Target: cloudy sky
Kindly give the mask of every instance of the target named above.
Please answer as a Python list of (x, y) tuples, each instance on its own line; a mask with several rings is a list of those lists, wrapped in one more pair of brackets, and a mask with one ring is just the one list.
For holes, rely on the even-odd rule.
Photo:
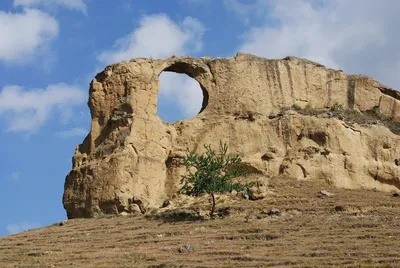
[[(89, 83), (96, 73), (109, 64), (137, 57), (163, 58), (174, 55), (233, 57), (238, 50), (269, 58), (281, 58), (289, 55), (303, 57), (319, 62), (331, 68), (341, 69), (348, 73), (360, 73), (372, 76), (381, 82), (395, 88), (400, 88), (398, 76), (400, 69), (400, 36), (397, 29), (400, 24), (400, 1), (396, 0), (167, 0), (148, 0), (0, 0), (0, 79), (0, 236), (51, 224), (67, 218), (61, 202), (65, 177), (71, 168), (71, 159), (76, 145), (80, 143), (89, 131), (90, 116), (87, 104)], [(202, 99), (201, 90), (196, 82), (183, 75), (162, 73), (158, 113), (162, 119), (171, 122), (192, 117), (199, 111)]]

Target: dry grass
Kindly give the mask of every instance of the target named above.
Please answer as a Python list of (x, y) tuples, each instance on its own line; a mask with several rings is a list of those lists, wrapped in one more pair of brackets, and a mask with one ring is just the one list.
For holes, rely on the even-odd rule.
[[(0, 267), (174, 267), (374, 267), (400, 267), (400, 198), (386, 193), (362, 190), (346, 190), (333, 188), (322, 183), (296, 182), (277, 178), (271, 185), (272, 195), (266, 199), (257, 201), (242, 200), (229, 204), (220, 202), (219, 206), (220, 212), (226, 214), (224, 218), (213, 220), (202, 220), (193, 216), (189, 210), (173, 213), (134, 217), (126, 216), (70, 220), (63, 226), (51, 226), (5, 237), (0, 239)], [(186, 244), (192, 246), (194, 251), (190, 253), (180, 253), (179, 248)], [(336, 194), (332, 197), (321, 195), (319, 191), (324, 189)], [(267, 214), (274, 207), (281, 211), (280, 215), (271, 216)]]
[[(337, 118), (351, 125), (355, 123), (362, 125), (372, 125), (379, 124), (387, 127), (391, 132), (395, 134), (400, 135), (400, 122), (393, 121), (393, 118), (385, 118), (384, 116), (380, 115), (376, 108), (363, 112), (358, 112), (350, 110), (344, 110), (341, 105), (334, 104), (330, 110), (322, 109), (316, 109), (309, 107), (302, 109), (297, 106), (291, 107), (299, 113), (303, 115), (317, 116), (321, 116)], [(290, 108), (285, 108), (287, 109), (283, 109), (283, 112), (287, 111)]]

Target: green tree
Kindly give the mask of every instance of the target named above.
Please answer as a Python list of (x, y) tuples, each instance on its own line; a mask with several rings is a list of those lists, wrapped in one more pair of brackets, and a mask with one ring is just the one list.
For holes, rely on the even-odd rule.
[(241, 165), (242, 161), (240, 157), (227, 155), (228, 148), (227, 144), (220, 141), (220, 152), (218, 155), (211, 147), (211, 145), (204, 145), (206, 152), (201, 155), (199, 155), (192, 151), (191, 153), (184, 158), (184, 164), (186, 168), (187, 174), (182, 176), (181, 184), (183, 184), (182, 188), (186, 193), (196, 196), (203, 193), (207, 193), (211, 195), (212, 207), (210, 213), (210, 218), (213, 218), (215, 207), (215, 193), (223, 193), (230, 192), (233, 190), (240, 191), (247, 190), (251, 185), (251, 183), (244, 184), (232, 180), (238, 177), (248, 175), (248, 170)]

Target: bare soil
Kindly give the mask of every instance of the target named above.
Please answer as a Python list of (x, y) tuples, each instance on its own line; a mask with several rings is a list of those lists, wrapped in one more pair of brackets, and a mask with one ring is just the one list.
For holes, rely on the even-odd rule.
[[(209, 208), (210, 204), (206, 202), (194, 209), (174, 209), (162, 212), (152, 211), (148, 215), (105, 217), (93, 219), (78, 219), (66, 221), (62, 226), (54, 225), (0, 238), (0, 268), (15, 267), (400, 267), (400, 197), (396, 197), (389, 193), (376, 192), (371, 190), (347, 190), (334, 188), (322, 182), (301, 182), (284, 179), (275, 179), (271, 184), (271, 195), (264, 199), (255, 201), (239, 200), (228, 202), (217, 201), (217, 211), (221, 217), (213, 220), (204, 219), (196, 214), (196, 210)], [(334, 194), (330, 197), (320, 193), (322, 189)]]

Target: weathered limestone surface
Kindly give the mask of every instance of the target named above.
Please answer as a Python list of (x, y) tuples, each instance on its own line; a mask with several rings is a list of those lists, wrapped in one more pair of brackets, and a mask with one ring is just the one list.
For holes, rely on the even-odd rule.
[[(284, 174), (303, 180), (326, 180), (339, 187), (350, 188), (366, 188), (387, 191), (400, 189), (400, 136), (393, 133), (383, 125), (350, 125), (338, 119), (299, 114), (293, 111), (279, 113), (281, 109), (295, 104), (303, 108), (328, 109), (335, 105), (342, 105), (345, 109), (363, 112), (371, 110), (377, 111), (383, 118), (400, 122), (400, 93), (362, 75), (347, 75), (341, 71), (328, 69), (321, 65), (307, 60), (293, 57), (277, 60), (266, 59), (247, 54), (238, 53), (235, 58), (209, 58), (173, 57), (163, 60), (154, 60), (141, 58), (110, 65), (93, 80), (90, 87), (89, 105), (92, 117), (91, 131), (76, 151), (73, 161), (73, 168), (66, 178), (63, 202), (69, 218), (92, 217), (102, 213), (143, 212), (149, 207), (159, 205), (179, 189), (180, 175), (185, 171), (179, 161), (190, 150), (203, 151), (203, 144), (211, 144), (217, 147), (220, 140), (228, 142), (230, 152), (240, 154), (252, 172), (258, 176), (269, 177)], [(204, 100), (201, 112), (194, 118), (170, 124), (163, 121), (156, 115), (160, 73), (164, 71), (185, 73), (199, 82), (203, 90)]]

